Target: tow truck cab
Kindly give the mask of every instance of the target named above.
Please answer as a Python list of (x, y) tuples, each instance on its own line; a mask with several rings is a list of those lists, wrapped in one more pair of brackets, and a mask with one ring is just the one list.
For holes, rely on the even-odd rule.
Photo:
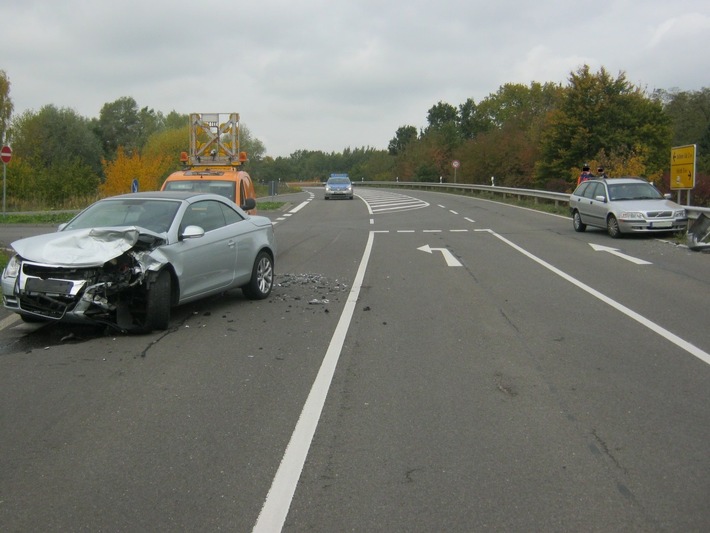
[[(256, 196), (254, 185), (248, 173), (234, 168), (219, 168), (191, 169), (179, 171), (172, 174), (166, 179), (161, 188), (164, 191), (178, 191), (207, 192), (219, 194), (228, 198), (250, 214), (256, 214), (255, 202)], [(255, 203), (252, 207), (250, 199)]]

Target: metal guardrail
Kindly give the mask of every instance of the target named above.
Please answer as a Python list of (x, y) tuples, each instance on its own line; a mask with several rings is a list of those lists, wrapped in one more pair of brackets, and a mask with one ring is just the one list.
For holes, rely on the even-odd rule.
[[(370, 181), (353, 182), (357, 186), (375, 186), (398, 187), (412, 189), (420, 189), (464, 191), (471, 190), (488, 192), (506, 197), (510, 196), (519, 199), (527, 198), (531, 199), (536, 203), (541, 200), (554, 203), (556, 205), (568, 205), (570, 194), (530, 189), (504, 187), (496, 186), (472, 184), (461, 184), (426, 182), (404, 182), (398, 181), (392, 182)], [(683, 206), (689, 214), (689, 218), (695, 220), (702, 212), (710, 217), (710, 208), (706, 208), (693, 206)]]

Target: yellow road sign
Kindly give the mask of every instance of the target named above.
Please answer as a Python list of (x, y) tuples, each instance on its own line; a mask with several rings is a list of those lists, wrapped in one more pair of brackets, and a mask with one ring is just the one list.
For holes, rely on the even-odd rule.
[(670, 185), (671, 189), (691, 189), (695, 188), (696, 145), (686, 145), (688, 146), (675, 147), (671, 149), (671, 162)]

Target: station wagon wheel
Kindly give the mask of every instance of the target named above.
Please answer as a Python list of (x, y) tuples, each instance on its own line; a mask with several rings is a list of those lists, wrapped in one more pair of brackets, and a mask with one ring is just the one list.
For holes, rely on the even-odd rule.
[(585, 231), (587, 226), (581, 220), (581, 216), (579, 212), (575, 210), (573, 214), (573, 226), (575, 231), (578, 232), (583, 232)]
[(254, 264), (251, 278), (248, 284), (242, 286), (242, 291), (247, 298), (255, 300), (264, 299), (269, 296), (273, 286), (274, 276), (273, 262), (269, 253), (265, 251), (261, 251), (257, 256)]
[(171, 278), (170, 273), (166, 270), (162, 270), (146, 292), (146, 297), (145, 318), (143, 328), (146, 331), (159, 330), (166, 330), (169, 326), (171, 311)]
[(613, 238), (621, 238), (621, 233), (618, 221), (614, 215), (609, 215), (607, 222), (607, 231), (609, 235)]

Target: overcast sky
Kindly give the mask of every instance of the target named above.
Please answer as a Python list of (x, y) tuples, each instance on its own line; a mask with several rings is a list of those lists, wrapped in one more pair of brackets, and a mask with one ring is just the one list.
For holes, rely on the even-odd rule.
[(656, 89), (695, 91), (710, 86), (710, 0), (439, 0), (432, 2), (413, 0), (223, 0), (0, 0), (0, 65), (11, 81), (10, 95), (17, 114), (49, 104), (71, 108), (87, 118), (97, 117), (103, 105), (122, 97), (133, 97), (139, 106), (166, 113), (240, 113), (242, 123), (265, 144), (267, 155), (287, 156), (298, 149), (332, 151), (364, 147), (385, 149), (400, 126), (425, 127), (427, 111), (439, 101), (457, 106), (472, 97), (477, 103), (506, 83), (556, 82), (566, 84), (570, 73), (586, 63), (595, 73), (602, 66), (614, 76), (624, 71), (629, 81), (651, 92)]

